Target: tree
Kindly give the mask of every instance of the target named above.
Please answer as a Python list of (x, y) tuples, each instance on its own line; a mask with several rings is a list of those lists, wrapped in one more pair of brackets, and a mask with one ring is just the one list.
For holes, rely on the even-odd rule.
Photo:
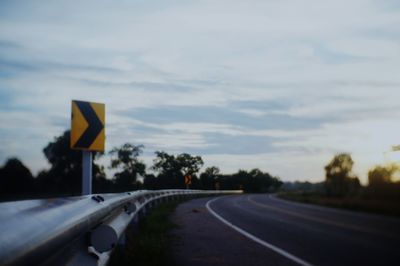
[(117, 147), (110, 151), (109, 154), (116, 157), (112, 158), (111, 163), (111, 169), (119, 169), (119, 172), (115, 173), (114, 178), (114, 182), (118, 191), (124, 191), (135, 190), (140, 188), (141, 184), (137, 180), (138, 175), (144, 176), (146, 167), (144, 163), (138, 159), (144, 147), (143, 145), (134, 146), (136, 145), (129, 143), (124, 143), (121, 147)]
[(195, 174), (198, 172), (203, 164), (203, 159), (199, 156), (193, 156), (189, 154), (185, 153), (181, 154), (177, 156), (171, 155), (163, 151), (155, 151), (156, 156), (152, 169), (159, 173), (158, 174), (157, 179), (159, 183), (161, 188), (185, 188), (184, 180), (184, 176), (188, 174), (192, 176), (192, 182), (197, 182)]
[(220, 174), (220, 170), (219, 167), (215, 166), (211, 166), (211, 167), (206, 168), (204, 172), (206, 174), (209, 176), (215, 177), (219, 175)]
[(360, 185), (358, 178), (353, 176), (351, 172), (354, 162), (349, 154), (345, 153), (341, 153), (334, 156), (334, 158), (325, 166), (326, 176), (326, 180), (325, 184), (327, 193), (330, 196), (343, 196), (349, 193), (349, 192), (353, 193), (359, 189)]
[(11, 200), (19, 198), (25, 198), (31, 196), (35, 194), (35, 180), (32, 175), (30, 171), (19, 159), (15, 158), (9, 158), (4, 165), (0, 170), (0, 197), (4, 200)]
[(392, 182), (392, 178), (394, 173), (399, 170), (398, 166), (394, 164), (390, 164), (392, 165), (385, 166), (381, 166), (377, 165), (376, 167), (372, 169), (368, 172), (368, 176), (369, 186), (379, 186), (383, 184), (388, 184)]
[(220, 172), (220, 170), (219, 168), (215, 166), (211, 166), (211, 167), (206, 168), (204, 172), (200, 175), (200, 179), (201, 185), (203, 189), (215, 189), (215, 185), (216, 179), (218, 176)]
[[(39, 189), (40, 192), (53, 196), (60, 195), (77, 195), (81, 194), (82, 188), (82, 152), (77, 150), (70, 149), (70, 131), (66, 130), (61, 136), (55, 138), (54, 141), (49, 143), (43, 150), (44, 154), (51, 166), (52, 167), (48, 170), (41, 171), (38, 175)], [(97, 152), (93, 152), (92, 172), (94, 187), (96, 187), (97, 180), (106, 178), (105, 177), (104, 169), (93, 162), (104, 154)]]
[(146, 174), (144, 177), (143, 183), (143, 187), (146, 189), (150, 189), (155, 190), (160, 189), (160, 185), (157, 178), (154, 174)]
[(399, 184), (393, 183), (393, 178), (394, 174), (400, 170), (399, 166), (395, 164), (391, 164), (384, 166), (378, 165), (376, 166), (368, 172), (368, 183), (367, 192), (371, 195), (375, 197), (384, 198), (391, 198), (400, 196), (399, 188)]
[(184, 153), (177, 156), (176, 159), (180, 168), (181, 173), (184, 175), (192, 175), (198, 172), (204, 163), (201, 157), (199, 156), (191, 156), (190, 154)]
[(233, 189), (242, 189), (247, 192), (264, 193), (276, 190), (278, 188), (283, 184), (277, 177), (272, 177), (269, 173), (265, 173), (260, 170), (256, 168), (249, 171), (240, 170), (235, 174), (231, 175), (236, 184)]
[(257, 193), (263, 193), (276, 191), (283, 183), (278, 177), (272, 177), (268, 172), (263, 172), (259, 169), (253, 169), (249, 171), (243, 170), (239, 170), (238, 172), (231, 175), (220, 175), (217, 179), (221, 189), (231, 189), (235, 190), (240, 189), (246, 192)]
[(114, 183), (109, 179), (107, 179), (105, 174), (104, 173), (104, 167), (102, 166), (99, 168), (101, 169), (98, 175), (95, 175), (93, 179), (93, 193), (110, 193), (115, 192), (114, 185)]

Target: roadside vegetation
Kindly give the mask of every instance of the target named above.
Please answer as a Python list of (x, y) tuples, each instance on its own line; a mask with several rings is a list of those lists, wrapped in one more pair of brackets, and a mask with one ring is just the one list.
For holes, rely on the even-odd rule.
[(400, 204), (398, 200), (389, 200), (376, 198), (372, 198), (368, 196), (350, 196), (338, 198), (327, 197), (326, 195), (307, 192), (281, 192), (277, 194), (280, 198), (306, 203), (321, 205), (330, 207), (346, 209), (356, 211), (368, 212), (372, 213), (388, 215), (396, 216), (400, 217)]
[[(175, 155), (162, 151), (156, 151), (152, 166), (148, 166), (140, 159), (145, 147), (141, 145), (137, 145), (130, 143), (126, 143), (118, 147), (114, 147), (109, 153), (110, 157), (110, 167), (114, 176), (106, 176), (105, 166), (98, 164), (99, 160), (104, 154), (93, 151), (93, 193), (106, 193), (132, 191), (142, 189), (186, 189), (185, 176), (191, 176), (190, 189), (223, 189), (235, 190), (241, 189), (246, 192), (259, 193), (276, 191), (282, 184), (279, 178), (257, 169), (247, 170), (240, 170), (236, 173), (230, 174), (223, 174), (217, 166), (210, 166), (201, 171), (205, 161), (199, 156), (183, 153)], [(80, 195), (81, 193), (82, 155), (80, 151), (70, 149), (70, 131), (66, 131), (61, 135), (55, 138), (42, 150), (50, 166), (49, 169), (44, 169), (34, 176), (28, 168), (17, 158), (9, 158), (0, 169), (0, 201)]]
[(138, 225), (129, 227), (126, 234), (126, 241), (125, 245), (121, 245), (116, 247), (113, 252), (108, 265), (111, 266), (128, 266), (132, 265), (139, 266), (173, 266), (174, 263), (170, 248), (171, 248), (173, 241), (177, 241), (168, 233), (177, 226), (171, 222), (169, 218), (175, 209), (183, 201), (174, 201), (172, 202), (164, 203), (157, 206), (147, 215), (140, 220)]
[[(368, 172), (368, 185), (362, 185), (357, 177), (352, 171), (354, 162), (350, 154), (342, 153), (335, 155), (325, 167), (325, 180), (319, 183), (301, 182), (289, 182), (283, 183), (280, 178), (258, 169), (240, 170), (232, 174), (223, 174), (217, 166), (211, 166), (203, 169), (204, 163), (202, 157), (186, 153), (176, 154), (170, 154), (164, 151), (156, 151), (152, 165), (147, 165), (140, 159), (145, 147), (139, 144), (126, 143), (118, 147), (114, 147), (109, 153), (110, 157), (109, 168), (113, 171), (113, 176), (106, 176), (105, 166), (99, 164), (99, 160), (104, 154), (93, 152), (93, 193), (106, 193), (130, 191), (141, 189), (186, 189), (185, 176), (191, 176), (190, 189), (224, 190), (242, 190), (246, 193), (269, 193), (280, 191), (279, 196), (287, 199), (342, 208), (400, 216), (400, 184), (399, 180), (400, 168), (399, 164), (377, 165)], [(50, 141), (43, 150), (44, 155), (48, 161), (50, 168), (41, 170), (35, 177), (31, 172), (18, 158), (9, 158), (0, 169), (0, 201), (80, 195), (81, 191), (82, 156), (81, 152), (69, 149), (70, 137), (70, 132), (67, 131)]]
[(279, 197), (290, 200), (352, 210), (376, 213), (388, 215), (400, 216), (400, 182), (394, 181), (395, 177), (400, 171), (400, 167), (396, 164), (378, 165), (369, 171), (368, 176), (368, 186), (361, 186), (358, 178), (352, 173), (352, 169), (354, 162), (349, 154), (343, 153), (337, 155), (325, 166), (326, 176), (325, 181), (320, 183), (301, 182), (285, 183), (278, 194)]
[[(148, 166), (140, 159), (145, 146), (126, 143), (119, 147), (115, 147), (109, 152), (110, 162), (108, 168), (112, 170), (113, 176), (106, 176), (105, 166), (98, 164), (99, 159), (105, 154), (93, 152), (93, 193), (106, 193), (132, 191), (142, 189), (183, 189), (187, 187), (185, 183), (185, 176), (191, 176), (190, 189), (227, 189), (234, 190), (241, 189), (246, 192), (259, 193), (276, 191), (282, 184), (279, 178), (257, 169), (247, 170), (241, 170), (233, 174), (223, 174), (217, 166), (211, 166), (206, 168), (201, 172), (204, 162), (201, 157), (185, 153), (175, 155), (162, 151), (156, 151), (152, 166)], [(44, 148), (43, 152), (50, 165), (50, 169), (44, 169), (34, 176), (28, 168), (17, 158), (9, 158), (0, 169), (0, 201), (80, 195), (81, 191), (82, 161), (82, 152), (75, 150), (71, 150), (69, 146), (70, 138), (70, 131), (65, 131), (62, 135), (57, 137)]]

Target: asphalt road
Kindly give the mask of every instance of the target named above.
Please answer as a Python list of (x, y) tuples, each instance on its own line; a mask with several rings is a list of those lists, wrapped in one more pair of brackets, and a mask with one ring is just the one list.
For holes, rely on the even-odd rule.
[(216, 199), (199, 199), (180, 205), (173, 218), (180, 226), (175, 232), (180, 242), (174, 252), (178, 265), (356, 265), (400, 265), (400, 219), (333, 209), (281, 200), (269, 195), (248, 195), (244, 195), (220, 197)]

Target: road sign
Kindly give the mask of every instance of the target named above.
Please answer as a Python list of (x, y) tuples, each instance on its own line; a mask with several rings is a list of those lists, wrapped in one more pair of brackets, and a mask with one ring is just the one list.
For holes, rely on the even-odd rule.
[(191, 177), (192, 179), (191, 175), (185, 175), (184, 179), (185, 177), (185, 183), (186, 185), (190, 185), (191, 183)]
[(72, 105), (71, 134), (70, 145), (71, 149), (75, 149), (89, 151), (104, 151), (105, 141), (105, 105), (100, 103), (96, 103), (72, 100)]

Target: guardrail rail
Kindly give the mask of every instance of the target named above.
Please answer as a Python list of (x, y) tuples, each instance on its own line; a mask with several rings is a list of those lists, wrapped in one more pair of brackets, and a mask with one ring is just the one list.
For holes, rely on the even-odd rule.
[(152, 207), (164, 201), (180, 198), (205, 195), (210, 196), (241, 193), (243, 192), (238, 190), (225, 191), (185, 190), (143, 190), (131, 192), (106, 194), (97, 194), (82, 196), (18, 201), (0, 203), (0, 265), (106, 265), (113, 249), (121, 238), (129, 224), (136, 221)]

